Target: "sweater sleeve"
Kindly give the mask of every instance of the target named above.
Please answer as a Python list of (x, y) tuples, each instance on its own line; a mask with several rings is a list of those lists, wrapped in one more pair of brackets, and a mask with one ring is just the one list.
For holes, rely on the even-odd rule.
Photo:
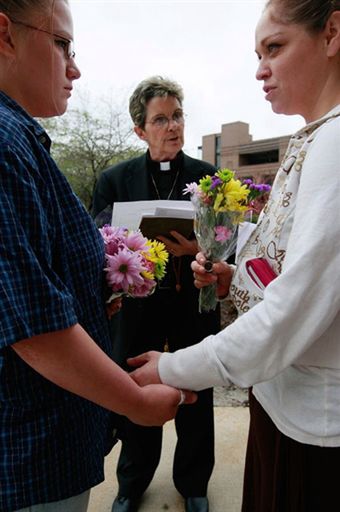
[(295, 213), (282, 272), (264, 291), (264, 300), (216, 335), (207, 337), (199, 344), (174, 353), (162, 355), (159, 362), (159, 372), (162, 382), (179, 387), (198, 390), (217, 385), (224, 385), (230, 380), (243, 388), (270, 379), (298, 360), (323, 334), (335, 321), (340, 306), (340, 210), (339, 206), (340, 176), (339, 168), (340, 156), (340, 123), (338, 119), (324, 125), (311, 143), (304, 162), (297, 199)]

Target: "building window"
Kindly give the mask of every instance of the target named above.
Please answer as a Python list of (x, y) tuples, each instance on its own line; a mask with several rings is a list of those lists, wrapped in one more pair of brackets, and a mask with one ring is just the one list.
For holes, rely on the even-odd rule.
[(215, 166), (219, 168), (221, 167), (221, 136), (219, 135), (218, 134), (215, 138)]
[(253, 153), (241, 154), (239, 156), (239, 165), (240, 167), (252, 165), (271, 163), (275, 163), (279, 162), (279, 149), (267, 151)]

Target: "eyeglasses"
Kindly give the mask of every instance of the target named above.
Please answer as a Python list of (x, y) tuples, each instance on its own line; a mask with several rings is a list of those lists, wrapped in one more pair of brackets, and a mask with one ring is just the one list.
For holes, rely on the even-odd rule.
[(11, 20), (12, 23), (21, 25), (26, 27), (30, 29), (45, 33), (51, 35), (55, 37), (55, 43), (63, 49), (65, 57), (67, 60), (75, 58), (75, 53), (74, 48), (73, 41), (54, 33), (34, 26), (20, 21)]
[(164, 115), (159, 115), (150, 121), (146, 121), (145, 124), (151, 124), (156, 127), (159, 128), (166, 128), (168, 127), (170, 122), (172, 121), (177, 124), (180, 125), (184, 124), (185, 116), (185, 115), (182, 111), (178, 111), (173, 114), (171, 118), (169, 118)]

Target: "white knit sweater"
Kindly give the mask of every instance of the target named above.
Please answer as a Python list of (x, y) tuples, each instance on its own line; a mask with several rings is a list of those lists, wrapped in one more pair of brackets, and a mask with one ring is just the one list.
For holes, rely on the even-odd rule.
[[(297, 441), (322, 446), (340, 446), (340, 187), (340, 105), (319, 120), (309, 124), (293, 136), (275, 180), (270, 198), (255, 230), (239, 256), (237, 269), (232, 282), (231, 293), (241, 316), (217, 335), (207, 337), (199, 344), (172, 354), (164, 353), (159, 360), (159, 372), (163, 382), (178, 387), (197, 390), (216, 385), (224, 385), (230, 380), (242, 387), (254, 386), (254, 394), (280, 430)], [(245, 260), (259, 256), (265, 257), (279, 276), (267, 286), (264, 295), (247, 276), (244, 268)]]

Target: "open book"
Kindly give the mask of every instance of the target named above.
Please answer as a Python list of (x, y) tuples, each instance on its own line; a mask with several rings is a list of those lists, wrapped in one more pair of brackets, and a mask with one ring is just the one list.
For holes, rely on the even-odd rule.
[(126, 227), (133, 230), (140, 229), (144, 236), (150, 238), (154, 238), (159, 235), (171, 237), (170, 231), (175, 230), (187, 238), (191, 235), (193, 229), (194, 209), (191, 201), (159, 200), (152, 200), (150, 201), (118, 202), (114, 203), (111, 224), (115, 226)]

